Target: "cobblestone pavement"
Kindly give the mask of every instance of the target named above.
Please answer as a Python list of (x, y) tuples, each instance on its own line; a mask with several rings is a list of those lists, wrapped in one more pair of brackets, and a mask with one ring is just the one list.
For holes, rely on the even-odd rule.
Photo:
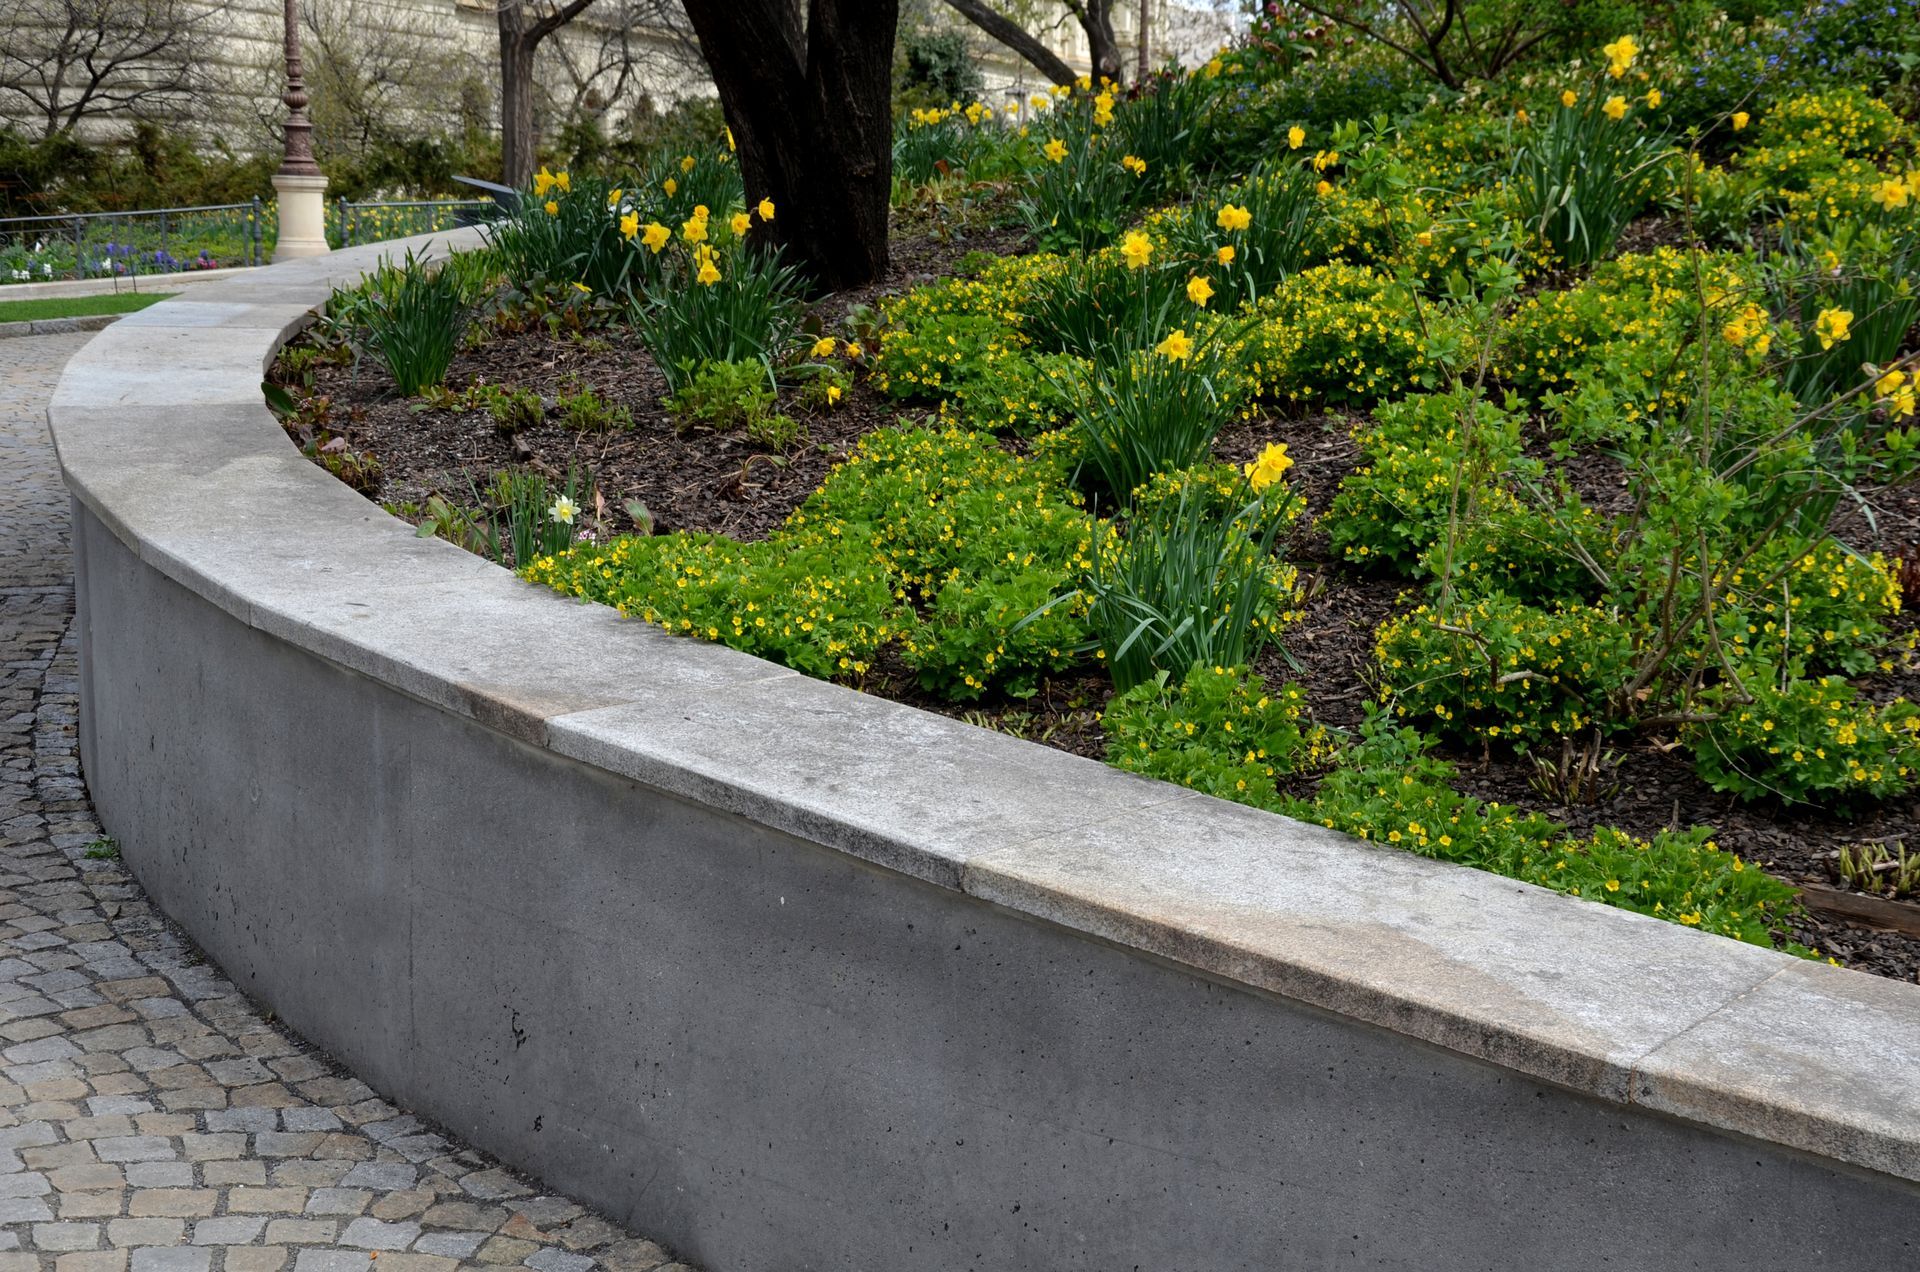
[(85, 794), (76, 745), (77, 676), (66, 534), (68, 503), (44, 424), (44, 402), (62, 365), (88, 335), (0, 339), (0, 1272), (450, 1272), (458, 1266), (525, 1266), (541, 1272), (691, 1272), (657, 1247), (533, 1187), (397, 1109), (266, 1020), (160, 916), (102, 837)]

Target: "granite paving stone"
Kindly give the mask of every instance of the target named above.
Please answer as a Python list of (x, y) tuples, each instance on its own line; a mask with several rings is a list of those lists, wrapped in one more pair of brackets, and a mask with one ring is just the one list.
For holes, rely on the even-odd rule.
[(265, 1018), (167, 922), (124, 865), (88, 803), (78, 753), (79, 686), (69, 545), (69, 502), (45, 424), (45, 404), (63, 365), (92, 335), (71, 333), (0, 340), (0, 1272), (451, 1272), (460, 1267), (528, 1266), (538, 1272), (651, 1272), (669, 1265), (669, 1252), (521, 1179), (388, 1101)]

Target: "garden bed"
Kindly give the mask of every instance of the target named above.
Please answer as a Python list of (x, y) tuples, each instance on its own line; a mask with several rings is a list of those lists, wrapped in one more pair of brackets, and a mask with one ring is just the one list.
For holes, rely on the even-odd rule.
[[(1101, 88), (1013, 105), (1018, 127), (983, 109), (917, 111), (900, 136), (896, 272), (875, 286), (801, 307), (784, 267), (750, 246), (776, 219), (772, 202), (746, 203), (727, 152), (669, 157), (618, 180), (543, 173), (523, 216), (438, 280), (408, 264), (336, 297), (328, 318), (277, 370), (285, 427), (317, 460), (400, 515), (557, 589), (881, 695), (1239, 801), (1662, 918), (1907, 980), (1920, 978), (1919, 874), (1904, 846), (1920, 822), (1920, 643), (1913, 385), (1920, 343), (1908, 177), (1916, 133), (1891, 105), (1845, 84), (1775, 100), (1761, 121), (1692, 103), (1716, 164), (1674, 150), (1678, 118), (1656, 86), (1616, 93), (1641, 50), (1625, 38), (1543, 102), (1516, 91), (1510, 121), (1426, 105), (1369, 138), (1350, 122), (1238, 138), (1216, 109), (1247, 69), (1223, 59), (1123, 102)], [(410, 351), (435, 330), (450, 356), (423, 373)], [(1575, 215), (1553, 182), (1596, 182)], [(447, 343), (467, 309), (482, 315), (455, 352)]]

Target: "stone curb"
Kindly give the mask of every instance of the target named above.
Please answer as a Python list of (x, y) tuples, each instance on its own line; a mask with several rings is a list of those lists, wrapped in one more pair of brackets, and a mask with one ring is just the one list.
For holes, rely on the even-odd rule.
[(75, 355), (49, 410), (61, 461), (74, 495), (144, 562), (259, 632), (440, 709), (625, 778), (1094, 938), (1467, 1055), (1551, 1084), (1910, 1180), (1920, 1180), (1920, 988), (1801, 960), (1240, 807), (794, 673), (722, 647), (678, 639), (548, 593), (387, 516), (293, 452), (259, 398), (259, 378), (280, 342), (337, 286), (399, 249), (466, 246), (473, 234), (454, 231), (291, 263), (193, 291), (130, 316)]
[(103, 330), (126, 314), (106, 314), (74, 317), (0, 322), (0, 339), (96, 331)]

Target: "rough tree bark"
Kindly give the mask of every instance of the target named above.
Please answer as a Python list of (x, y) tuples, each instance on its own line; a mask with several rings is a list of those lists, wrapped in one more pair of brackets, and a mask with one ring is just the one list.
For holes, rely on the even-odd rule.
[(980, 0), (945, 0), (952, 8), (994, 39), (1027, 61), (1055, 84), (1070, 85), (1077, 78), (1071, 66), (1045, 46), (1041, 41), (1010, 19)]
[(1112, 0), (1062, 0), (1079, 22), (1087, 39), (1094, 78), (1107, 77), (1118, 83), (1123, 79), (1123, 62), (1112, 24), (1111, 10)]
[(533, 176), (537, 146), (534, 124), (534, 61), (541, 42), (585, 11), (596, 0), (569, 0), (563, 4), (542, 4), (535, 0), (498, 0), (497, 17), (499, 34), (502, 95), (501, 115), (503, 183), (517, 188), (526, 185)]
[(748, 204), (770, 197), (776, 205), (776, 220), (754, 231), (761, 241), (782, 245), (818, 286), (832, 291), (873, 281), (887, 271), (892, 131), (890, 92), (898, 0), (807, 0), (804, 20), (797, 0), (686, 0), (685, 8), (697, 34), (736, 144)]

